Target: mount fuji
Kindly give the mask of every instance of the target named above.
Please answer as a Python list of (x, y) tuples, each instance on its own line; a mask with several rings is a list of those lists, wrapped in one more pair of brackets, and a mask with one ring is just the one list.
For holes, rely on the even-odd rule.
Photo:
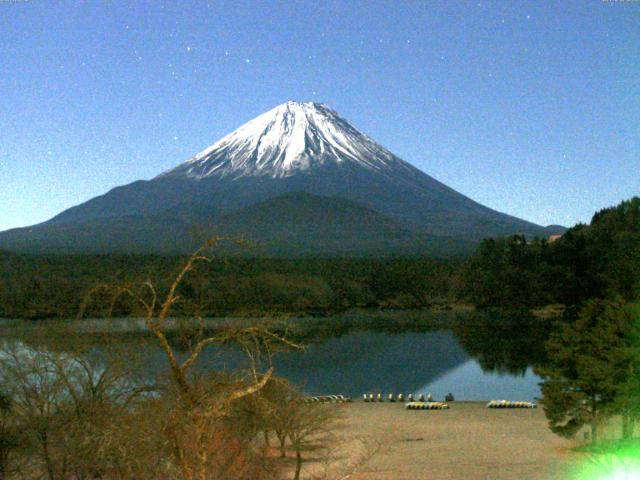
[(287, 102), (255, 118), (188, 160), (150, 180), (141, 180), (119, 187), (63, 212), (42, 224), (0, 233), (0, 248), (22, 252), (97, 253), (174, 253), (191, 251), (204, 235), (221, 234), (245, 237), (256, 242), (256, 254), (282, 256), (346, 256), (416, 254), (445, 255), (468, 252), (484, 237), (519, 233), (529, 236), (545, 236), (563, 231), (561, 227), (544, 227), (490, 209), (455, 191), (399, 158), (363, 133), (324, 104)]

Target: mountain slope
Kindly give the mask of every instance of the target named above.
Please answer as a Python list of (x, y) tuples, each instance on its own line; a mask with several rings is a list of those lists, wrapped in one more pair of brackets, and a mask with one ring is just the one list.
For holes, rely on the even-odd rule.
[(275, 257), (357, 257), (383, 255), (420, 255), (426, 252), (439, 256), (463, 253), (471, 248), (470, 243), (456, 239), (446, 239), (420, 234), (404, 229), (396, 222), (385, 216), (347, 200), (313, 195), (300, 192), (293, 192), (245, 207), (225, 215), (211, 216), (206, 206), (193, 206), (187, 216), (179, 210), (165, 210), (162, 214), (145, 216), (135, 215), (95, 219), (89, 222), (55, 223), (42, 228), (21, 229), (6, 233), (3, 243), (9, 250), (36, 253), (72, 253), (76, 252), (91, 253), (151, 253), (173, 254), (195, 250), (207, 236), (219, 235), (248, 240), (249, 247), (227, 249), (241, 254)]
[[(181, 237), (185, 249), (191, 248), (183, 238), (191, 228), (208, 229), (215, 226), (218, 230), (258, 235), (258, 213), (270, 219), (267, 223), (275, 230), (303, 231), (290, 228), (291, 220), (281, 203), (242, 210), (294, 192), (301, 192), (317, 197), (313, 208), (322, 210), (333, 201), (346, 201), (369, 212), (364, 218), (372, 215), (369, 233), (377, 228), (380, 234), (367, 236), (379, 242), (381, 248), (364, 248), (368, 251), (405, 252), (405, 248), (387, 241), (396, 230), (416, 245), (415, 239), (429, 239), (424, 252), (458, 250), (460, 244), (472, 245), (484, 237), (517, 233), (544, 236), (549, 234), (543, 227), (487, 208), (448, 187), (399, 158), (361, 132), (324, 104), (287, 102), (249, 122), (182, 164), (147, 181), (138, 181), (118, 188), (63, 212), (47, 222), (32, 227), (0, 233), (0, 247), (30, 251), (55, 251), (65, 245), (77, 245), (77, 237), (85, 238), (82, 245), (91, 245), (90, 250), (108, 251), (119, 250), (131, 242), (148, 251), (166, 251), (179, 247)], [(338, 251), (353, 252), (353, 247), (339, 248), (338, 244), (346, 238), (337, 231), (333, 231), (333, 242), (314, 240), (313, 236), (300, 234), (301, 250), (322, 254)], [(314, 219), (308, 218), (303, 230), (313, 227)], [(252, 220), (238, 221), (248, 215)], [(290, 235), (286, 242), (296, 243)], [(347, 208), (343, 203), (334, 208)], [(116, 239), (109, 229), (118, 233)], [(272, 249), (279, 250), (273, 242)]]
[(342, 199), (312, 195), (300, 192), (294, 192), (246, 207), (225, 216), (214, 223), (211, 230), (234, 236), (242, 235), (257, 241), (257, 253), (265, 253), (271, 256), (364, 256), (392, 254), (414, 255), (423, 253), (427, 250), (436, 255), (464, 252), (469, 246), (463, 242), (452, 242), (444, 249), (439, 247), (445, 239), (425, 235), (421, 235), (404, 228), (396, 222), (385, 216), (352, 202)]

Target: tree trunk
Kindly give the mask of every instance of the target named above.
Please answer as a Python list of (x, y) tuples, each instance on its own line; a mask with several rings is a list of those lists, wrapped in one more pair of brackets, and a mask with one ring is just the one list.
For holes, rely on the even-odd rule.
[(622, 438), (626, 440), (627, 439), (631, 438), (630, 423), (630, 417), (627, 413), (623, 413), (622, 416)]
[[(9, 450), (16, 447), (16, 445), (11, 443), (11, 439), (9, 439), (9, 442), (4, 444), (0, 446), (0, 480), (4, 480), (8, 478), (8, 474), (10, 458), (11, 454)], [(3, 441), (0, 437), (0, 443)]]
[(192, 480), (193, 476), (185, 457), (184, 451), (177, 436), (172, 430), (169, 435), (170, 440), (173, 445), (174, 454), (178, 461), (182, 474), (184, 480)]
[(271, 447), (270, 442), (270, 437), (269, 432), (268, 430), (264, 430), (263, 435), (264, 435), (264, 439), (267, 446), (267, 447)]
[(301, 469), (302, 463), (302, 459), (301, 454), (299, 449), (296, 449), (296, 468), (293, 480), (299, 480), (300, 476)]
[(622, 415), (622, 438), (626, 440), (634, 437), (635, 425), (636, 420), (632, 414), (627, 413)]
[(286, 437), (281, 437), (280, 439), (279, 437), (280, 444), (281, 458), (287, 457), (286, 456), (286, 449), (285, 447)]
[(48, 435), (46, 430), (41, 430), (38, 434), (45, 464), (47, 473), (49, 480), (56, 480), (55, 469), (50, 455), (48, 439)]
[(591, 395), (591, 426), (592, 438), (591, 443), (596, 444), (598, 440), (598, 427), (597, 423), (599, 419), (598, 416), (599, 411), (598, 406), (595, 395)]

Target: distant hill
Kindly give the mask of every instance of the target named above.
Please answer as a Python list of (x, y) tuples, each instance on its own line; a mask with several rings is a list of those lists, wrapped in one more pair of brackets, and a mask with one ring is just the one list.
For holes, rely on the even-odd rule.
[(419, 254), (425, 251), (442, 255), (453, 252), (462, 253), (471, 246), (467, 243), (453, 238), (447, 239), (417, 233), (403, 226), (397, 221), (347, 200), (295, 192), (249, 206), (227, 215), (214, 224), (212, 230), (233, 236), (245, 235), (257, 242), (259, 252), (280, 256), (365, 256), (385, 254)]

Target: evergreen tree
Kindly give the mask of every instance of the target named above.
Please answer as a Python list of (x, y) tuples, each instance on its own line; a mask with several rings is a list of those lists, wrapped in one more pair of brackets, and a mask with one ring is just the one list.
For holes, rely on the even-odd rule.
[(575, 320), (564, 323), (552, 334), (547, 344), (550, 364), (539, 371), (543, 379), (542, 389), (544, 409), (552, 431), (563, 436), (571, 437), (586, 424), (591, 427), (593, 442), (597, 441), (599, 423), (605, 418), (620, 411), (622, 394), (629, 386), (633, 350), (632, 335), (634, 320), (633, 312), (621, 298), (604, 300), (596, 299), (586, 303)]
[(622, 435), (625, 440), (632, 437), (635, 429), (635, 425), (640, 416), (640, 303), (636, 303), (628, 306), (628, 314), (632, 321), (631, 333), (627, 348), (619, 353), (626, 358), (627, 372), (627, 379), (616, 400), (614, 408), (622, 416)]

